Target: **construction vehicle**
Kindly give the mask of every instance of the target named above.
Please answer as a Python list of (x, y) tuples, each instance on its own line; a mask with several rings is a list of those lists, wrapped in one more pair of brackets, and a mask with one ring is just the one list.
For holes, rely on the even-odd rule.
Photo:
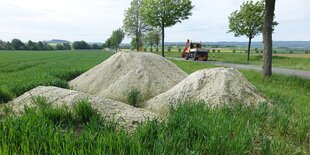
[(191, 58), (193, 58), (193, 60), (198, 60), (207, 61), (208, 59), (208, 57), (209, 49), (202, 49), (202, 46), (204, 46), (200, 43), (190, 42), (184, 49), (182, 54), (181, 57), (186, 59), (187, 60)]

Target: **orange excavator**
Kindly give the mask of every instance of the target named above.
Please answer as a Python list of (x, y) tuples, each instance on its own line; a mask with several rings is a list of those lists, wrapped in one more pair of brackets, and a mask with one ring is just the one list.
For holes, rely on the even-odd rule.
[(208, 60), (208, 54), (210, 50), (208, 49), (202, 49), (202, 45), (201, 43), (191, 42), (188, 41), (185, 46), (181, 55), (181, 57), (186, 59), (187, 60), (191, 58), (195, 60), (199, 60), (206, 61)]

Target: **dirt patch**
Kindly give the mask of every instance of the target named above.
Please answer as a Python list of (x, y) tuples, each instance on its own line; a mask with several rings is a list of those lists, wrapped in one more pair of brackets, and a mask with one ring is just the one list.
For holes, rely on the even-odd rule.
[(166, 91), (180, 82), (185, 78), (186, 78), (187, 74), (171, 62), (160, 56), (155, 54), (149, 53), (125, 52), (119, 52), (107, 60), (83, 74), (70, 82), (69, 84), (72, 88), (72, 89), (84, 92), (101, 97), (107, 98), (123, 102), (127, 102), (126, 94), (132, 89), (134, 88), (140, 91), (142, 100), (147, 100), (153, 97)]
[(203, 101), (207, 104), (213, 107), (221, 106), (227, 104), (243, 103), (249, 106), (258, 104), (258, 103), (266, 100), (256, 89), (240, 72), (235, 69), (229, 68), (214, 68), (212, 69), (206, 69), (198, 71), (190, 75), (180, 83), (172, 88), (166, 92), (159, 95), (153, 98), (146, 102), (144, 108), (153, 112), (163, 115), (168, 114), (170, 107), (178, 105), (180, 103), (191, 100), (198, 101)]
[(54, 87), (50, 87), (40, 86), (29, 91), (14, 100), (10, 103), (12, 106), (14, 111), (18, 113), (23, 111), (25, 106), (33, 107), (34, 106), (33, 102), (33, 98), (37, 96), (42, 96), (46, 98), (48, 102), (50, 102), (55, 106), (67, 106), (70, 108), (79, 100), (87, 99), (91, 104), (93, 108), (97, 110), (102, 117), (107, 119), (116, 121), (120, 125), (124, 127), (129, 130), (135, 129), (138, 124), (148, 119), (152, 119), (156, 118), (156, 115), (152, 113), (139, 108), (135, 108), (124, 103), (119, 102), (108, 99), (100, 98), (84, 93), (76, 91), (70, 90)]

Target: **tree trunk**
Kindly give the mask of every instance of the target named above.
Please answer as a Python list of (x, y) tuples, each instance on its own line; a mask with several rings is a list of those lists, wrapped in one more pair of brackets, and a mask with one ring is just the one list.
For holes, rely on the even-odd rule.
[(165, 33), (164, 35), (165, 31), (164, 28), (164, 24), (163, 22), (161, 27), (162, 31), (162, 56), (165, 57), (164, 50), (164, 41)]
[(138, 34), (136, 37), (136, 50), (139, 51), (139, 43)]
[(249, 37), (248, 47), (247, 54), (247, 62), (251, 61), (250, 60), (250, 55), (251, 43), (252, 37)]
[(264, 78), (267, 78), (271, 76), (272, 74), (272, 25), (274, 16), (275, 4), (275, 0), (266, 0), (265, 3), (265, 14), (263, 31), (263, 35), (264, 51), (264, 64), (263, 68)]

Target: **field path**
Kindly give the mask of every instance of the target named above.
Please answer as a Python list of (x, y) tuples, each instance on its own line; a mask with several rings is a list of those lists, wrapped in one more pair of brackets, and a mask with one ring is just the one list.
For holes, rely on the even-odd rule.
[[(262, 71), (262, 67), (260, 66), (251, 65), (243, 64), (228, 63), (224, 62), (214, 61), (201, 61), (201, 62), (210, 64), (214, 65), (219, 66), (231, 67), (237, 69), (245, 69), (254, 70), (260, 72)], [(287, 75), (292, 75), (304, 78), (310, 79), (310, 71), (306, 71), (290, 69), (281, 68), (273, 67), (272, 70), (273, 73)], [(180, 60), (189, 61), (193, 61), (191, 60), (185, 60), (182, 58), (170, 58), (169, 56), (169, 59)]]

